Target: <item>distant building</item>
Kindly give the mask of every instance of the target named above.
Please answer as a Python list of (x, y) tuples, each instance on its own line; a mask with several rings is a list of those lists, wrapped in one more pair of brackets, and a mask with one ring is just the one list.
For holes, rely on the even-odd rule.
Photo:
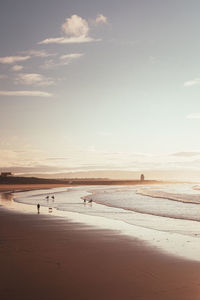
[(12, 176), (14, 175), (10, 172), (1, 172), (1, 176), (0, 174), (1, 177), (7, 177)]
[(142, 181), (144, 181), (144, 174), (141, 174), (140, 179)]

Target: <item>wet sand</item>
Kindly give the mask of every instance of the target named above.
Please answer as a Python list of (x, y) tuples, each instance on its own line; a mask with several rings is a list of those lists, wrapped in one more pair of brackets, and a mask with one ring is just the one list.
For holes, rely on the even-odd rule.
[(119, 235), (114, 231), (94, 229), (83, 224), (72, 223), (64, 219), (55, 217), (51, 215), (21, 213), (0, 207), (0, 300), (34, 300), (38, 299), (57, 300), (115, 300), (127, 300), (131, 299), (160, 300), (195, 300), (200, 299), (200, 264), (171, 256), (166, 255), (152, 248), (148, 247), (142, 242), (138, 240)]

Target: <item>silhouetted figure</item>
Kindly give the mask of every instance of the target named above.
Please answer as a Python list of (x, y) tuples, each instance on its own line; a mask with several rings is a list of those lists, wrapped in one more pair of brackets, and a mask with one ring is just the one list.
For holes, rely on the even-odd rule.
[(87, 199), (83, 198), (84, 202), (84, 206), (86, 206), (86, 200)]
[(38, 215), (40, 212), (40, 204), (38, 202), (37, 207)]
[(52, 197), (51, 197), (54, 202), (55, 199), (54, 194)]
[(46, 196), (46, 200), (48, 201), (49, 200), (49, 196)]
[(92, 207), (93, 201), (91, 198), (88, 202), (91, 207)]
[(53, 210), (52, 207), (49, 207), (49, 213), (52, 213)]

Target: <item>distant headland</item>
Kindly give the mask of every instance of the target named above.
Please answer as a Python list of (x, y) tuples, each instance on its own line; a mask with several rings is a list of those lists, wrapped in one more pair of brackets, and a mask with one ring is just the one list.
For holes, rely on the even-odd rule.
[(35, 184), (62, 185), (116, 185), (127, 185), (148, 184), (157, 184), (164, 183), (163, 181), (153, 180), (145, 180), (144, 176), (145, 175), (141, 174), (140, 179), (127, 179), (129, 180), (121, 179), (97, 178), (78, 178), (56, 179), (51, 179), (35, 177), (27, 177), (15, 176), (10, 172), (2, 172), (0, 175), (0, 185), (20, 185), (24, 185)]

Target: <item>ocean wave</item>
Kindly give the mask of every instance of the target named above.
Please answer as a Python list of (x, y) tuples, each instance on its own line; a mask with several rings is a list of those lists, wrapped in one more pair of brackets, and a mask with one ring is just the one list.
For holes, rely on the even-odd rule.
[[(139, 189), (138, 191), (137, 189), (137, 194), (138, 194), (151, 197), (154, 198), (160, 198), (165, 199), (187, 203), (200, 204), (200, 194), (182, 194), (167, 192), (162, 190), (146, 189)], [(193, 187), (194, 189), (198, 190), (197, 188)]]
[[(200, 195), (190, 194), (186, 195), (178, 194), (171, 193), (154, 189), (142, 189), (138, 190), (138, 186), (137, 188), (130, 188), (130, 190), (120, 190), (118, 189), (93, 191), (95, 192), (85, 198), (88, 200), (92, 199), (95, 203), (115, 208), (120, 208), (128, 212), (132, 211), (137, 213), (169, 218), (184, 220), (200, 221)], [(194, 196), (193, 200), (190, 199)]]

